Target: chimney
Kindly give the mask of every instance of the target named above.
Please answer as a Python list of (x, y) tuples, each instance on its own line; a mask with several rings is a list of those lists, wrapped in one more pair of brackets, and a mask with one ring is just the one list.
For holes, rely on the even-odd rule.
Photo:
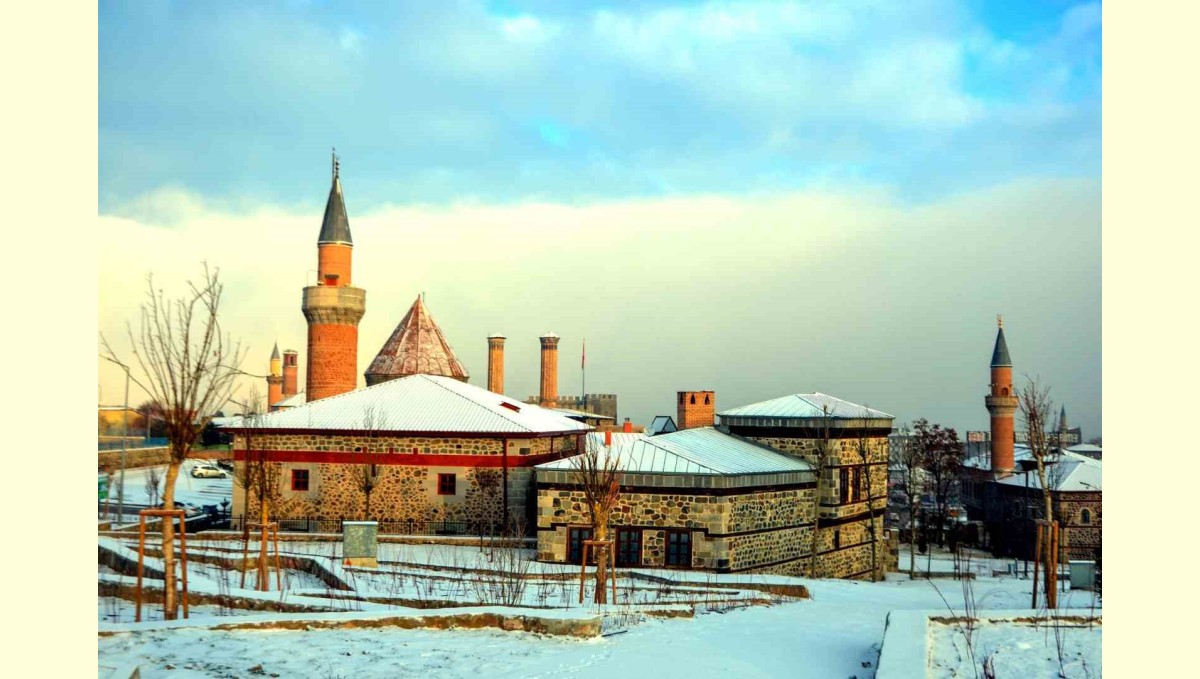
[(630, 418), (625, 418), (623, 426), (623, 433), (633, 433), (633, 427)]
[(557, 347), (560, 337), (552, 331), (540, 337), (541, 349), (541, 366), (539, 406), (547, 408), (557, 408)]
[(283, 381), (282, 394), (284, 398), (297, 394), (298, 358), (297, 350), (284, 350), (283, 357)]
[(714, 426), (715, 404), (715, 391), (679, 391), (678, 395), (676, 424), (679, 430), (700, 427)]
[(612, 430), (605, 430), (605, 437), (604, 442), (605, 447), (611, 447), (612, 443)]
[(499, 394), (504, 394), (504, 350), (505, 336), (499, 333), (495, 333), (488, 337), (488, 375), (487, 390)]

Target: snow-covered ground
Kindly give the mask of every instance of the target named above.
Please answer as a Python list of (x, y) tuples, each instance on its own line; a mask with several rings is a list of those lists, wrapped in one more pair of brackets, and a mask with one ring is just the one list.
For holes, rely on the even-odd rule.
[[(957, 581), (909, 581), (905, 575), (890, 575), (888, 582), (806, 581), (814, 599), (698, 615), (693, 619), (649, 619), (618, 635), (586, 641), (524, 633), (475, 630), (348, 629), (312, 631), (221, 631), (186, 629), (113, 635), (99, 639), (99, 662), (103, 667), (139, 663), (144, 677), (246, 676), (257, 665), (268, 675), (307, 677), (369, 676), (488, 677), (668, 677), (872, 677), (888, 611), (899, 609), (946, 610), (943, 595), (955, 612), (962, 612), (962, 588)], [(973, 584), (979, 609), (1013, 609), (1028, 605), (1028, 580), (981, 578)], [(1062, 597), (1066, 606), (1085, 607), (1091, 605), (1091, 592), (1070, 592)], [(1040, 650), (1054, 657), (1052, 635)], [(1019, 676), (1037, 676), (1045, 666), (1037, 663), (1035, 673)]]
[[(182, 466), (175, 486), (177, 502), (186, 502), (198, 505), (219, 505), (223, 499), (232, 503), (233, 481), (231, 477), (221, 478), (195, 478), (190, 475), (193, 465), (207, 461), (186, 460)], [(125, 500), (128, 505), (144, 507), (149, 504), (150, 498), (147, 488), (147, 479), (153, 469), (160, 475), (158, 499), (160, 503), (167, 466), (163, 466), (127, 469), (125, 473)], [(119, 475), (118, 471), (113, 477), (113, 489), (110, 495), (110, 511), (116, 512), (116, 491)]]
[[(972, 663), (978, 668), (989, 659), (997, 677), (1054, 677), (1063, 676), (1070, 679), (1102, 676), (1101, 651), (1102, 626), (1065, 623), (1059, 624), (1058, 635), (1052, 626), (1036, 626), (1006, 621), (981, 621), (976, 628), (969, 648), (966, 642), (966, 634), (954, 625), (934, 623), (929, 626), (928, 635), (929, 657), (926, 676), (932, 678), (973, 677)], [(1057, 638), (1062, 641), (1062, 658), (1060, 666)]]

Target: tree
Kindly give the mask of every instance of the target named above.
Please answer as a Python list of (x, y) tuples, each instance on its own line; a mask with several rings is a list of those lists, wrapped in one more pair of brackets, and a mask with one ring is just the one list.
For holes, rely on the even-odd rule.
[[(874, 508), (874, 499), (872, 479), (872, 462), (870, 451), (871, 439), (866, 436), (866, 430), (862, 428), (854, 444), (855, 451), (858, 455), (862, 465), (862, 488), (855, 488), (856, 492), (865, 490), (868, 516), (868, 532), (871, 542), (871, 579), (874, 583), (878, 578), (878, 538)], [(863, 419), (871, 419), (872, 415), (869, 409), (863, 414)]]
[[(1043, 502), (1042, 515), (1048, 529), (1054, 517), (1053, 509), (1052, 486), (1047, 474), (1047, 465), (1055, 452), (1054, 445), (1054, 436), (1047, 433), (1046, 426), (1053, 411), (1053, 404), (1049, 397), (1050, 387), (1040, 385), (1037, 379), (1026, 378), (1027, 386), (1017, 392), (1018, 406), (1027, 434), (1027, 445), (1036, 464), (1036, 471)], [(1047, 602), (1054, 602), (1053, 590), (1057, 583), (1057, 574), (1052, 572), (1052, 541), (1048, 534), (1043, 534), (1041, 558), (1045, 575), (1043, 584)]]
[[(146, 299), (141, 306), (138, 332), (127, 320), (126, 329), (133, 356), (133, 366), (126, 365), (102, 333), (103, 357), (128, 369), (131, 380), (150, 395), (152, 401), (161, 404), (164, 427), (169, 447), (170, 459), (165, 478), (163, 501), (165, 509), (174, 509), (175, 486), (181, 466), (213, 413), (229, 400), (245, 354), (240, 345), (221, 329), (219, 314), (223, 286), (219, 279), (219, 269), (210, 269), (206, 262), (200, 284), (189, 281), (187, 293), (169, 300), (161, 289), (155, 289), (153, 275), (148, 275)], [(178, 605), (175, 568), (175, 527), (173, 521), (162, 521), (162, 550), (164, 566), (164, 619), (176, 619)]]
[[(370, 503), (372, 491), (379, 485), (381, 473), (379, 464), (368, 463), (363, 465), (360, 473), (357, 478), (358, 487), (362, 491), (364, 498), (364, 519), (370, 519)], [(365, 440), (361, 452), (371, 456), (374, 452), (372, 443), (382, 422), (382, 415), (376, 412), (374, 406), (367, 406), (364, 411), (363, 420), (363, 427)]]
[(138, 425), (144, 428), (144, 432), (145, 438), (165, 438), (164, 418), (162, 414), (163, 410), (159, 404), (153, 401), (145, 401), (136, 408), (138, 415)]
[[(619, 482), (621, 474), (621, 467), (618, 455), (610, 454), (588, 436), (584, 452), (570, 459), (577, 484), (581, 487), (592, 524), (593, 540), (602, 542), (607, 541), (609, 518), (620, 496)], [(597, 561), (594, 603), (607, 603), (608, 556), (607, 545), (601, 545), (594, 554)]]
[(924, 490), (921, 451), (915, 439), (906, 427), (902, 427), (900, 434), (890, 445), (889, 454), (890, 464), (899, 468), (901, 472), (901, 488), (905, 496), (909, 510), (910, 548), (910, 579), (915, 576), (915, 558), (917, 538), (916, 518), (918, 501)]
[(914, 423), (914, 439), (919, 450), (923, 469), (928, 473), (929, 485), (934, 495), (936, 509), (935, 514), (936, 525), (935, 535), (939, 546), (944, 544), (945, 523), (948, 513), (950, 496), (958, 480), (965, 452), (962, 444), (954, 428), (943, 428), (938, 424), (931, 424), (923, 418)]
[(810, 544), (809, 565), (808, 575), (813, 578), (817, 578), (816, 563), (820, 540), (819, 525), (821, 500), (827, 485), (832, 479), (826, 480), (827, 464), (827, 457), (830, 451), (830, 443), (829, 424), (832, 413), (827, 406), (822, 406), (822, 433), (817, 445), (815, 459), (816, 465), (816, 485), (812, 505), (813, 526)]
[(149, 506), (153, 507), (157, 506), (160, 492), (160, 485), (162, 476), (159, 467), (149, 467), (144, 480), (146, 493), (149, 500)]

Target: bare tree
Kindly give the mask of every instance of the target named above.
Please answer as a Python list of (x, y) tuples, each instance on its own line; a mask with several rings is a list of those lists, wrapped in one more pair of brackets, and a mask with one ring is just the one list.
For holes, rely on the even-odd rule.
[[(356, 480), (359, 488), (362, 492), (364, 497), (364, 519), (369, 520), (371, 495), (374, 489), (379, 485), (381, 474), (380, 466), (373, 463), (363, 464), (361, 471)], [(363, 422), (363, 430), (365, 439), (361, 452), (371, 456), (374, 452), (373, 441), (382, 422), (382, 414), (377, 412), (373, 406), (368, 406), (364, 409)]]
[[(1018, 405), (1027, 433), (1027, 444), (1036, 464), (1036, 472), (1043, 499), (1042, 515), (1048, 528), (1054, 517), (1052, 492), (1047, 473), (1047, 465), (1052, 462), (1051, 457), (1054, 453), (1053, 436), (1047, 433), (1046, 426), (1053, 411), (1053, 404), (1049, 396), (1050, 388), (1039, 384), (1038, 379), (1026, 377), (1027, 384), (1026, 388), (1018, 391)], [(1041, 557), (1043, 563), (1045, 576), (1043, 584), (1048, 602), (1054, 600), (1052, 590), (1056, 584), (1057, 576), (1051, 569), (1052, 542), (1047, 534), (1041, 545), (1042, 550)]]
[(923, 418), (914, 423), (914, 436), (916, 444), (919, 449), (923, 468), (928, 474), (930, 488), (933, 492), (936, 506), (936, 527), (935, 536), (939, 545), (944, 545), (944, 534), (950, 495), (959, 477), (965, 451), (954, 428), (943, 428), (938, 424), (931, 424)]
[[(576, 483), (582, 488), (593, 529), (593, 541), (607, 541), (609, 517), (620, 496), (619, 482), (621, 475), (621, 467), (619, 457), (594, 442), (592, 438), (588, 437), (584, 452), (570, 459)], [(608, 558), (607, 546), (600, 546), (595, 553), (597, 564), (594, 603), (607, 603)]]
[(146, 493), (149, 500), (148, 507), (157, 507), (162, 477), (161, 470), (157, 467), (149, 467), (144, 480)]
[(901, 470), (901, 485), (909, 510), (910, 552), (910, 566), (909, 571), (910, 579), (915, 577), (915, 558), (917, 538), (916, 518), (918, 501), (924, 490), (921, 450), (907, 427), (902, 427), (900, 436), (890, 443), (889, 456), (892, 464)]
[(812, 505), (813, 525), (809, 559), (809, 576), (813, 578), (818, 577), (816, 569), (817, 556), (819, 549), (819, 536), (820, 512), (822, 496), (831, 480), (826, 478), (828, 469), (827, 458), (831, 449), (829, 426), (832, 413), (827, 406), (822, 406), (822, 435), (818, 442), (815, 456), (816, 478), (816, 483)]
[[(871, 454), (871, 439), (866, 436), (866, 431), (864, 427), (860, 432), (854, 443), (854, 448), (860, 459), (862, 467), (860, 486), (854, 491), (865, 493), (867, 506), (868, 524), (868, 532), (871, 542), (871, 579), (874, 583), (878, 578), (878, 563), (877, 548), (878, 534), (874, 512), (874, 499), (872, 477), (872, 468), (874, 461)], [(868, 408), (863, 415), (864, 420), (871, 419), (871, 412)]]
[[(205, 264), (201, 283), (189, 282), (189, 292), (169, 301), (161, 289), (155, 289), (152, 275), (147, 275), (147, 295), (141, 307), (139, 330), (135, 333), (132, 323), (126, 322), (126, 328), (135, 364), (142, 374), (136, 375), (101, 334), (104, 358), (126, 367), (132, 380), (160, 405), (170, 453), (163, 494), (164, 508), (173, 509), (175, 486), (181, 466), (213, 414), (228, 401), (245, 354), (240, 345), (223, 332), (218, 317), (223, 288), (218, 271)], [(178, 604), (175, 569), (175, 527), (173, 521), (162, 521), (162, 550), (164, 565), (164, 619), (176, 619)]]

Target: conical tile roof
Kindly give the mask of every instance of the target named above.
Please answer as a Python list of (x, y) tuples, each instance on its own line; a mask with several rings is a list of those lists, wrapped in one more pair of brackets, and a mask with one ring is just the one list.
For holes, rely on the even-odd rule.
[(367, 369), (365, 376), (368, 385), (373, 385), (393, 379), (416, 374), (440, 375), (466, 382), (469, 376), (425, 306), (422, 297), (418, 297)]
[(352, 245), (352, 239), (338, 171), (338, 162), (335, 157), (332, 183), (326, 206), (321, 229), (318, 239), (318, 244), (341, 244)]

